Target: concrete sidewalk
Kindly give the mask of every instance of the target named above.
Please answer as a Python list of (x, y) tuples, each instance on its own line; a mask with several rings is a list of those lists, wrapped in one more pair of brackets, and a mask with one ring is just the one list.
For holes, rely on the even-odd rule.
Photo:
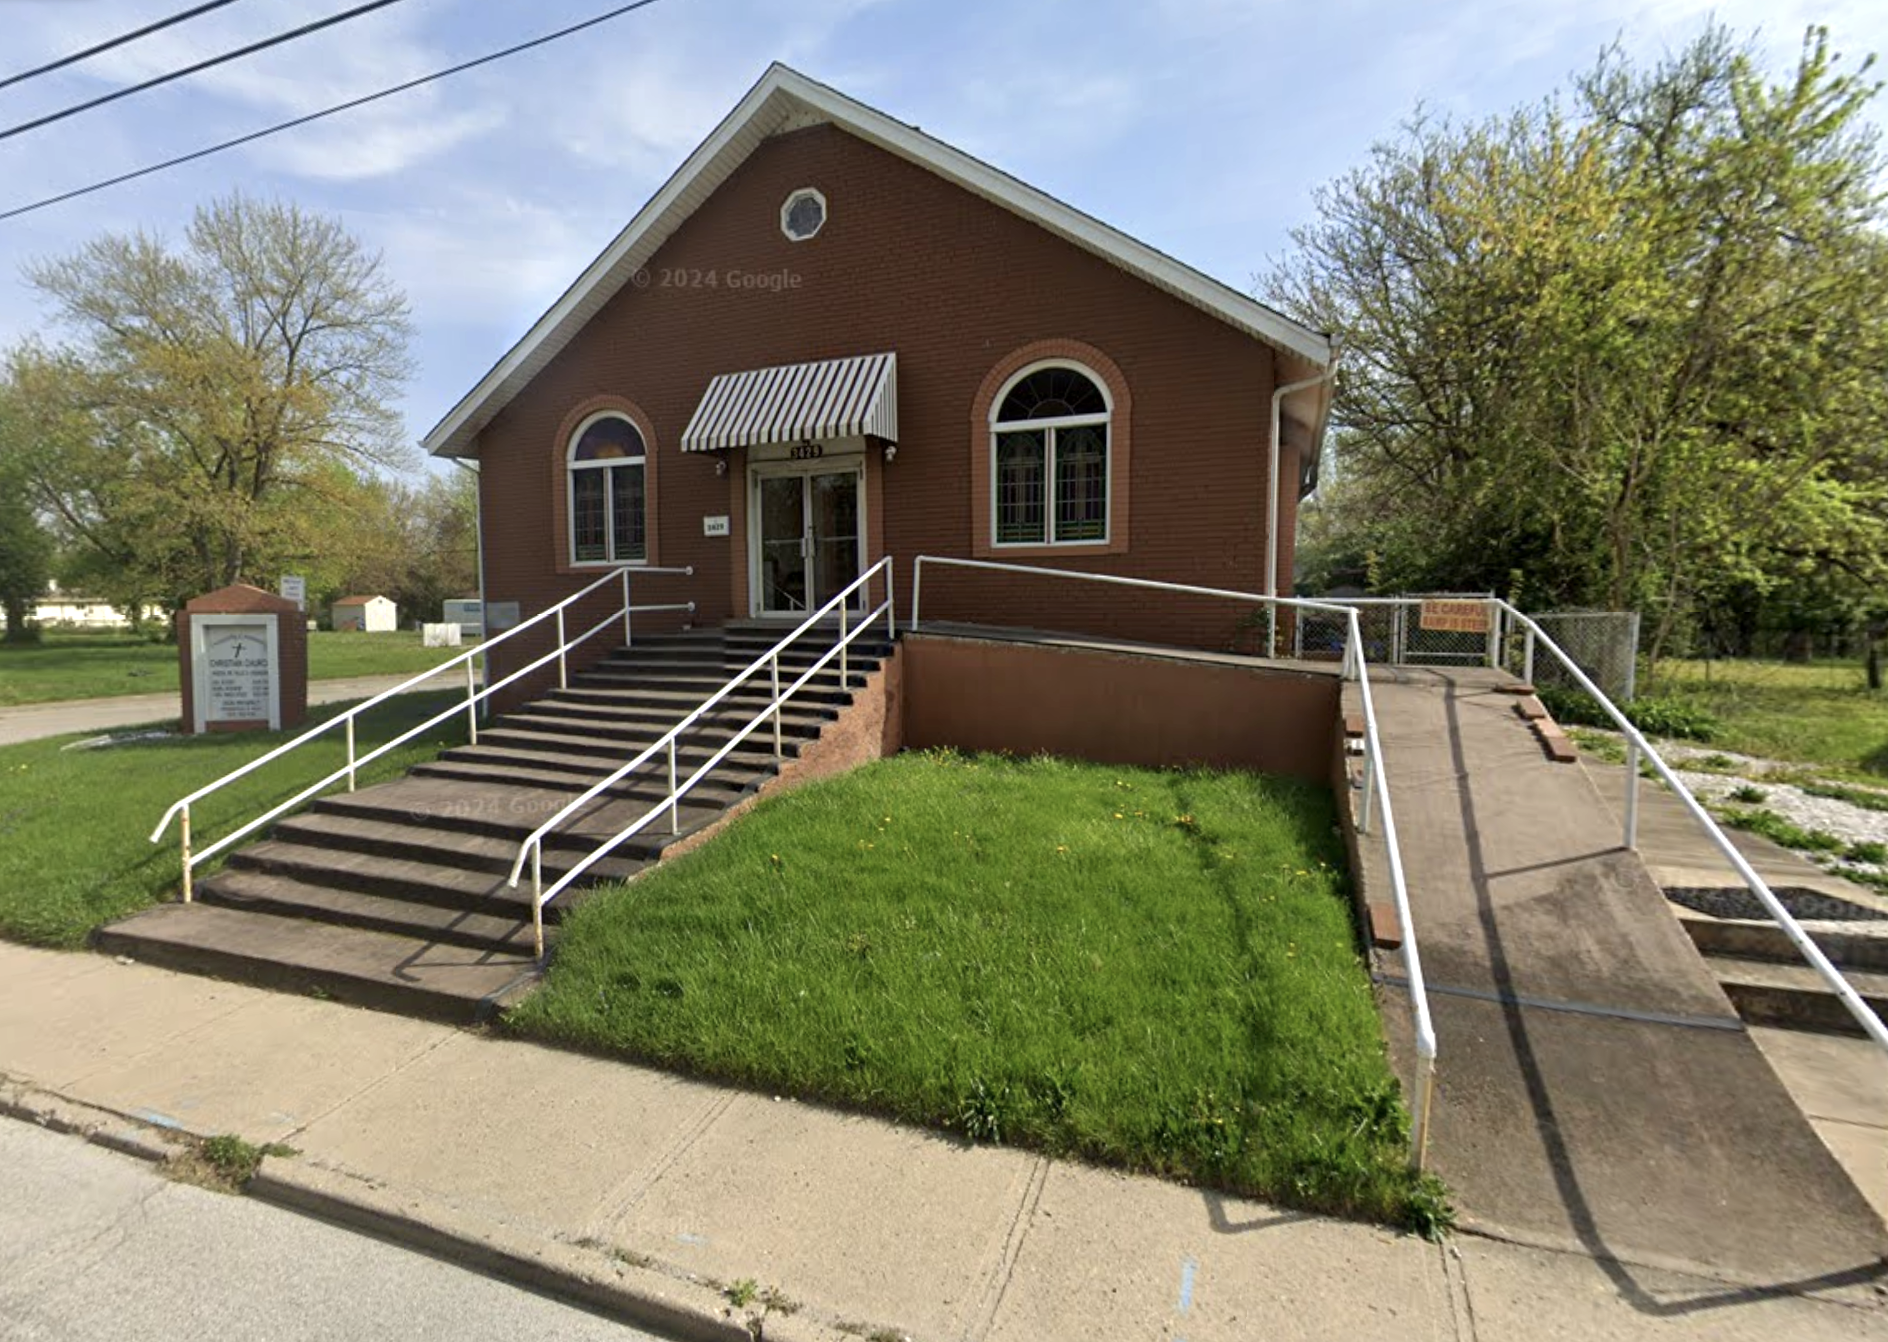
[[(300, 1154), (268, 1160), (251, 1191), (389, 1234), (692, 1336), (828, 1340), (884, 1335), (929, 1339), (1371, 1339), (1678, 1338), (1846, 1340), (1888, 1335), (1888, 1308), (1873, 1289), (1830, 1290), (1817, 1300), (1466, 1235), (1440, 1248), (1408, 1236), (999, 1148), (969, 1147), (927, 1132), (470, 1032), (111, 961), (0, 944), (0, 1109), (63, 1123), (119, 1144), (149, 1145), (148, 1126), (290, 1143)], [(733, 1308), (715, 1286), (747, 1280), (776, 1290), (798, 1309)]]
[[(135, 726), (174, 724), (180, 709), (179, 693), (171, 692), (64, 701), (0, 708), (0, 746), (72, 733), (102, 733)], [(367, 698), (400, 685), (415, 673), (314, 680), (309, 683), (310, 706)], [(460, 687), (443, 679), (420, 690)]]
[[(1888, 1232), (1802, 1114), (1735, 1013), (1637, 856), (1621, 849), (1618, 822), (1580, 766), (1551, 763), (1491, 671), (1406, 668), (1372, 675), (1388, 772), (1441, 1053), (1430, 1155), (1470, 1224), (1490, 1233), (1629, 1263), (1699, 1266), (1757, 1287), (1872, 1291), (1888, 1278)], [(1386, 1031), (1404, 1072), (1411, 1069), (1406, 995), (1386, 998)], [(1378, 967), (1394, 975), (1398, 960), (1382, 956)]]

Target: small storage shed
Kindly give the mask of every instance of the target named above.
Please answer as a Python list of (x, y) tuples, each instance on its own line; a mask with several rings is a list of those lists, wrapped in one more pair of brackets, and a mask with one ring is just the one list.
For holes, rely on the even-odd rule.
[(390, 632), (397, 629), (397, 606), (391, 599), (378, 595), (355, 595), (338, 599), (332, 607), (331, 620), (333, 629), (337, 631), (370, 632)]

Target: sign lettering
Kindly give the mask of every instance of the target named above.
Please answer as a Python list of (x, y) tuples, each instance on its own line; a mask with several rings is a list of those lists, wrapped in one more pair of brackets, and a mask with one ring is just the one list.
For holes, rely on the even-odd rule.
[(1489, 604), (1481, 600), (1425, 600), (1421, 603), (1420, 628), (1426, 631), (1451, 632), (1485, 635), (1489, 630)]

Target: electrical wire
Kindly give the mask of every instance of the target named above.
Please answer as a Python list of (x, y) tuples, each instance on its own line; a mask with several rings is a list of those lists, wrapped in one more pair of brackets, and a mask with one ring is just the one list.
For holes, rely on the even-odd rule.
[(0, 223), (23, 215), (201, 159), (482, 66), (567, 37), (656, 3), (658, 0), (634, 0), (595, 17), (487, 55), (251, 133), (0, 213)]
[(5, 78), (0, 80), (0, 90), (43, 75), (87, 59), (214, 10), (236, 2), (236, 0), (207, 0), (207, 2), (157, 21), (49, 63)]
[(135, 85), (120, 89), (0, 131), (0, 141), (8, 139), (156, 87), (304, 37), (400, 2), (400, 0), (368, 0), (351, 9), (175, 70)]

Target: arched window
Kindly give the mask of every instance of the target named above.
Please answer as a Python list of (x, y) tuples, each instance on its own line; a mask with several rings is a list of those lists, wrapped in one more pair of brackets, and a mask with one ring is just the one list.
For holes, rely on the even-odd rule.
[(1081, 366), (1065, 363), (1044, 363), (1025, 368), (1004, 385), (992, 409), (993, 543), (998, 546), (1104, 542), (1108, 539), (1109, 433), (1112, 404), (1100, 379)]
[(576, 563), (636, 562), (646, 560), (646, 447), (638, 428), (621, 413), (605, 412), (586, 419), (572, 436), (568, 458), (571, 559)]

